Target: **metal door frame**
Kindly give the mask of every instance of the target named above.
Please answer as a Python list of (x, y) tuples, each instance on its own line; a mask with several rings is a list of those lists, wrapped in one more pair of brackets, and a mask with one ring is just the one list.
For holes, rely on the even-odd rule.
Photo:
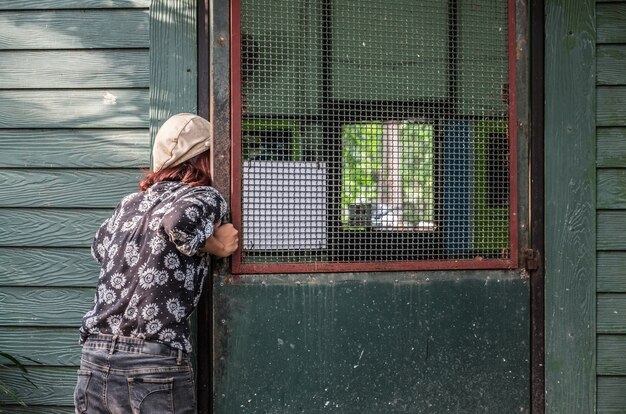
[[(545, 334), (544, 287), (544, 135), (544, 0), (535, 0), (529, 5), (527, 0), (516, 0), (517, 37), (515, 46), (517, 59), (516, 75), (519, 92), (516, 97), (518, 116), (516, 131), (520, 142), (528, 140), (528, 170), (529, 183), (519, 182), (518, 192), (527, 191), (531, 207), (529, 212), (519, 207), (519, 228), (529, 228), (528, 232), (521, 231), (519, 235), (519, 248), (525, 246), (539, 253), (536, 269), (528, 269), (530, 277), (530, 294), (531, 382), (530, 386), (531, 412), (541, 414), (545, 412), (545, 376), (544, 367), (545, 353), (544, 338)], [(212, 120), (215, 139), (213, 159), (222, 166), (214, 169), (213, 184), (230, 203), (231, 184), (230, 95), (230, 1), (199, 0), (197, 33), (198, 47), (198, 114)], [(214, 370), (218, 365), (214, 359), (213, 329), (199, 329), (197, 349), (209, 350), (197, 353), (197, 389), (199, 413), (211, 413)], [(213, 279), (207, 284), (206, 293), (198, 306), (198, 317), (200, 321), (214, 321), (213, 285), (239, 279), (231, 274), (227, 260), (220, 260), (213, 263)], [(525, 116), (519, 116), (519, 111), (525, 108), (529, 111)]]

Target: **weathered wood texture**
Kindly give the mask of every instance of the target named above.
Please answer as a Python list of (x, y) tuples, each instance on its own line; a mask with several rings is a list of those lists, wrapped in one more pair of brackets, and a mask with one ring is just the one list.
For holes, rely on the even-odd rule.
[(626, 3), (622, 2), (617, 2), (613, 4), (597, 4), (597, 41), (599, 44), (604, 43), (626, 43), (626, 26), (624, 22), (626, 14)]
[(626, 295), (609, 293), (604, 293), (602, 294), (598, 294), (597, 306), (598, 318), (598, 333), (614, 333), (626, 334)]
[(3, 413), (8, 414), (25, 414), (23, 413), (32, 414), (75, 414), (74, 406), (53, 406), (49, 405), (41, 406), (36, 406), (31, 404), (26, 407), (22, 407), (14, 405), (3, 405), (2, 407)]
[(107, 208), (114, 208), (124, 196), (138, 190), (138, 182), (141, 176), (137, 170), (47, 170), (43, 169), (31, 170), (21, 169), (19, 170), (0, 170), (0, 182), (5, 183), (0, 198), (0, 207), (48, 207)]
[(101, 8), (148, 8), (150, 4), (150, 0), (22, 0), (18, 1), (12, 0), (0, 0), (0, 10), (41, 10), (78, 9)]
[(597, 343), (598, 349), (598, 375), (615, 375), (626, 376), (626, 358), (623, 351), (626, 350), (626, 336), (622, 335), (599, 335)]
[(132, 10), (122, 9), (118, 10), (102, 9), (101, 10), (33, 11), (9, 11), (0, 13), (0, 49), (82, 49), (105, 48), (147, 48), (149, 44), (149, 19), (147, 10)]
[(0, 179), (4, 189), (0, 194), (0, 349), (36, 359), (44, 365), (25, 362), (30, 366), (28, 375), (40, 388), (34, 389), (14, 370), (0, 370), (0, 374), (30, 406), (25, 409), (16, 406), (2, 407), (4, 413), (73, 413), (72, 400), (80, 354), (77, 329), (84, 313), (91, 307), (99, 268), (91, 257), (89, 247), (96, 230), (122, 196), (136, 190), (141, 168), (148, 167), (150, 146), (149, 119), (149, 0), (57, 0), (0, 0), (0, 169)]
[(626, 335), (606, 335), (607, 333), (626, 334), (626, 239), (624, 231), (626, 227), (626, 113), (624, 106), (626, 102), (626, 45), (626, 2), (616, 3), (597, 4), (598, 43), (597, 72), (598, 93), (597, 98), (597, 126), (608, 126), (598, 129), (597, 164), (598, 170), (597, 206), (600, 210), (597, 216), (597, 272), (597, 330), (598, 334), (597, 375), (597, 413), (626, 413)]
[[(0, 327), (0, 336), (2, 340), (3, 351), (7, 352), (15, 356), (26, 356), (37, 362), (26, 359), (20, 358), (20, 361), (26, 366), (38, 366), (42, 365), (63, 366), (76, 366), (80, 365), (80, 347), (78, 344), (78, 331), (76, 327), (68, 328), (36, 328), (14, 327)], [(0, 358), (0, 364), (5, 364), (10, 362)]]
[(626, 233), (626, 211), (622, 210), (617, 210), (613, 211), (609, 210), (603, 210), (598, 212), (597, 219), (597, 246), (598, 250), (626, 250), (626, 239), (624, 236)]
[(153, 0), (150, 11), (150, 37), (152, 44), (150, 51), (151, 78), (150, 83), (150, 123), (151, 137), (154, 138), (158, 129), (167, 118), (174, 114), (182, 112), (197, 113), (197, 63), (196, 40), (196, 6), (194, 0)]
[(597, 414), (622, 414), (626, 412), (626, 377), (598, 377), (598, 393), (597, 397), (598, 401)]
[(595, 327), (596, 315), (595, 302), (595, 193), (595, 45), (596, 41), (595, 16), (595, 0), (545, 0), (545, 194), (546, 250), (545, 312), (546, 324), (546, 413), (594, 413), (596, 392)]
[(0, 144), (2, 151), (0, 158), (0, 167), (51, 168), (145, 168), (149, 167), (150, 141), (148, 129), (111, 130), (99, 129), (52, 129), (44, 130), (10, 129), (0, 130)]
[(96, 285), (99, 273), (99, 267), (91, 255), (89, 248), (50, 248), (0, 247), (0, 286), (26, 286), (39, 287), (43, 286), (58, 287), (92, 287)]
[(93, 303), (95, 288), (51, 288), (3, 287), (0, 293), (0, 326), (12, 326), (33, 327), (42, 326), (59, 328), (64, 327), (78, 329), (83, 315), (88, 311)]
[(626, 128), (598, 128), (597, 133), (597, 163), (598, 167), (605, 167), (609, 168), (620, 167), (626, 168)]
[(626, 126), (626, 86), (602, 86), (597, 88), (597, 126)]
[(617, 292), (626, 293), (626, 251), (616, 252), (610, 251), (612, 252), (598, 252), (597, 259), (597, 275), (598, 273), (597, 288), (597, 292)]
[(44, 246), (57, 247), (90, 247), (94, 234), (104, 220), (110, 216), (112, 210), (60, 209), (43, 209), (7, 208), (1, 210), (0, 241), (0, 246), (15, 247), (25, 246), (36, 247)]
[(626, 45), (599, 45), (597, 51), (597, 79), (598, 85), (626, 85), (626, 72), (624, 68), (626, 65)]
[(597, 173), (597, 208), (602, 209), (626, 209), (626, 169), (600, 169)]
[(135, 87), (147, 88), (149, 84), (149, 65), (148, 50), (136, 50), (47, 51), (6, 51), (1, 53), (0, 68), (0, 88), (24, 89), (43, 88), (102, 88)]
[[(68, 406), (73, 404), (73, 391), (76, 384), (76, 367), (30, 367), (28, 374), (28, 379), (34, 383), (36, 387), (25, 380), (17, 369), (6, 370), (2, 373), (2, 377), (18, 394), (27, 404), (40, 405), (64, 405)], [(10, 401), (3, 394), (0, 394), (0, 404)]]
[(0, 91), (0, 107), (4, 109), (0, 113), (0, 128), (133, 128), (144, 128), (148, 126), (148, 95), (146, 89), (110, 89), (106, 90), (8, 90)]

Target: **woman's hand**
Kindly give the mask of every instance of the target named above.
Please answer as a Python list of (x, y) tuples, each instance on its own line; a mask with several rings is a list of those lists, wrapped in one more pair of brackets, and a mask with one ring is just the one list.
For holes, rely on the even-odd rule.
[(239, 241), (238, 236), (238, 230), (235, 229), (232, 224), (226, 223), (216, 228), (213, 235), (206, 241), (203, 251), (204, 251), (219, 257), (227, 257), (237, 250)]

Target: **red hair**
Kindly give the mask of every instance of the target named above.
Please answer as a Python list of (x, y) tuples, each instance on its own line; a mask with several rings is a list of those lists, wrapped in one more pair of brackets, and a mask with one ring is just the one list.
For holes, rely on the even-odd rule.
[(184, 182), (192, 186), (206, 186), (211, 184), (211, 164), (210, 151), (206, 151), (178, 165), (165, 168), (156, 172), (147, 172), (146, 176), (140, 181), (139, 186), (142, 191), (146, 190), (156, 183), (163, 181), (179, 181)]

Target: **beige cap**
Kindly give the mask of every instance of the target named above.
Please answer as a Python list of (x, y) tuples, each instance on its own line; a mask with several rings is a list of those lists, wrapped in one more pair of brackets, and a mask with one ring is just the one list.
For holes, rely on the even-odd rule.
[(158, 132), (154, 142), (153, 151), (152, 171), (156, 172), (164, 168), (175, 166), (203, 152), (212, 148), (212, 130), (210, 122), (198, 115), (186, 113), (181, 113), (170, 117), (161, 127)]

